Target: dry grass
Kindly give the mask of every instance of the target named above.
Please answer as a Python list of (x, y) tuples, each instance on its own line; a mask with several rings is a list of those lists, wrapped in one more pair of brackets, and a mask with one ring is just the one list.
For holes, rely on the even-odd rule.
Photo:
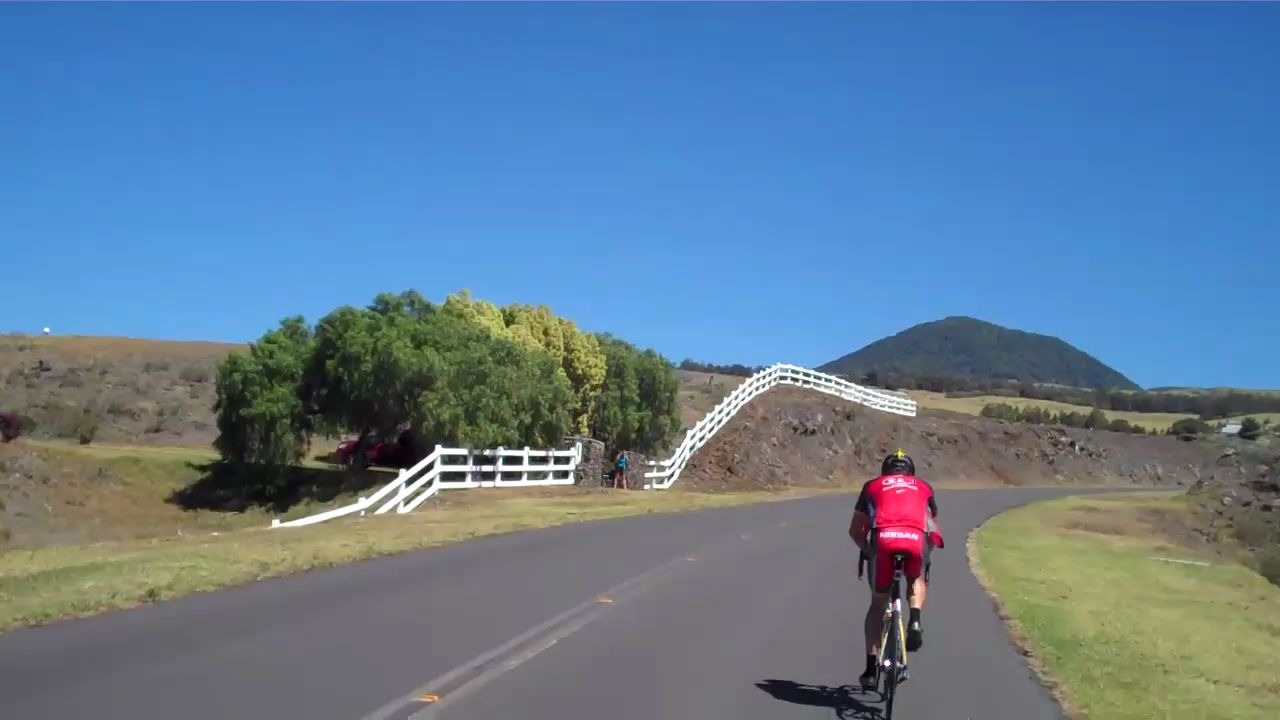
[[(1194, 523), (1184, 496), (1165, 493), (1050, 500), (1009, 511), (987, 522), (970, 538), (970, 555), (984, 584), (995, 594), (1012, 630), (1074, 716), (1101, 719), (1240, 719), (1280, 717), (1280, 678), (1273, 662), (1275, 641), (1280, 635), (1280, 591), (1248, 568), (1200, 547), (1190, 547), (1176, 527)], [(1155, 561), (1151, 556), (1208, 561), (1207, 567)]]
[(679, 491), (639, 492), (567, 489), (548, 490), (442, 493), (433, 503), (405, 516), (370, 516), (303, 528), (270, 530), (260, 526), (213, 532), (82, 546), (10, 551), (0, 555), (0, 630), (163, 600), (278, 575), (331, 566), (377, 556), (440, 545), (484, 535), (584, 521), (648, 513), (681, 511), (796, 497), (801, 493), (694, 494)]
[[(1015, 397), (1007, 397), (991, 395), (956, 398), (947, 397), (941, 393), (926, 391), (911, 391), (907, 393), (923, 408), (950, 411), (979, 416), (984, 406), (995, 403), (1005, 403), (1018, 408), (1040, 407), (1053, 412), (1077, 412), (1087, 415), (1095, 408), (1054, 401)], [(1165, 430), (1178, 420), (1196, 416), (1187, 414), (1169, 413), (1149, 413), (1114, 411), (1105, 411), (1109, 420), (1123, 419), (1133, 425), (1137, 425), (1147, 429)]]
[(35, 420), (34, 435), (46, 438), (78, 438), (78, 421), (87, 414), (98, 428), (91, 441), (154, 445), (190, 445), (207, 447), (216, 433), (212, 413), (215, 365), (230, 352), (243, 346), (223, 343), (177, 342), (105, 337), (29, 337), (0, 335), (0, 377), (5, 389), (3, 409), (21, 412)]
[(747, 379), (743, 377), (683, 370), (675, 370), (680, 383), (677, 399), (681, 414), (681, 421), (684, 428), (692, 427), (708, 412), (714, 408), (721, 400)]
[[(24, 439), (0, 447), (0, 550), (151, 538), (270, 525), (271, 508), (236, 502), (225, 481), (220, 483), (212, 474), (213, 453), (189, 448), (79, 445)], [(331, 508), (334, 503), (351, 501), (358, 492), (384, 483), (392, 477), (391, 471), (371, 470), (353, 474), (318, 462), (305, 464), (295, 475), (299, 487), (280, 517), (291, 518)]]

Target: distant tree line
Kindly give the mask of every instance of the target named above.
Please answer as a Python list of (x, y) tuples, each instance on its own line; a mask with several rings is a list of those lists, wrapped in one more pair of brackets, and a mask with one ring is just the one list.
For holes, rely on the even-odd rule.
[(1162, 391), (1094, 390), (1053, 385), (961, 377), (928, 375), (922, 376), (872, 370), (858, 377), (847, 378), (855, 382), (896, 390), (922, 390), (944, 393), (951, 397), (991, 395), (1032, 399), (1079, 405), (1117, 412), (1165, 413), (1195, 415), (1207, 420), (1255, 414), (1280, 412), (1280, 394), (1239, 391), (1217, 391), (1200, 393)]
[[(989, 403), (984, 406), (980, 414), (985, 417), (1007, 421), (1043, 425), (1050, 424), (1089, 429), (1097, 429), (1124, 433), (1157, 435), (1162, 434), (1154, 427), (1145, 429), (1140, 425), (1132, 424), (1123, 419), (1109, 419), (1103, 410), (1095, 408), (1087, 414), (1075, 411), (1061, 411), (1056, 413), (1038, 406), (1017, 407), (1008, 403)], [(1200, 418), (1189, 417), (1176, 420), (1163, 434), (1185, 437), (1211, 433), (1217, 429)], [(1269, 425), (1269, 421), (1260, 421), (1252, 417), (1246, 417), (1241, 422), (1239, 437), (1246, 440), (1258, 440)]]
[(586, 333), (546, 308), (518, 304), (499, 307), (461, 292), (436, 305), (412, 291), (399, 294), (379, 294), (368, 307), (339, 307), (310, 327), (301, 317), (288, 317), (244, 351), (231, 354), (218, 366), (215, 410), (219, 434), (214, 445), (223, 458), (267, 489), (284, 476), (279, 470), (302, 461), (313, 436), (351, 433), (359, 437), (359, 453), (374, 439), (391, 440), (409, 429), (421, 447), (438, 445), (470, 447), (558, 446), (568, 434), (585, 434), (605, 442), (609, 449), (626, 448), (649, 454), (665, 446), (679, 427), (676, 378), (671, 363), (652, 350), (641, 350), (611, 335)]
[(1013, 422), (1022, 422), (1041, 425), (1055, 424), (1069, 427), (1105, 430), (1124, 433), (1157, 435), (1158, 431), (1154, 428), (1148, 430), (1139, 425), (1134, 425), (1123, 419), (1109, 419), (1103, 410), (1096, 408), (1087, 414), (1075, 411), (1063, 411), (1055, 413), (1038, 406), (1019, 407), (1006, 403), (992, 403), (984, 406), (980, 414), (985, 417)]
[(685, 359), (679, 365), (680, 370), (735, 376), (748, 377), (764, 369), (766, 366), (750, 366), (739, 364), (731, 364), (725, 365), (700, 362), (690, 359)]

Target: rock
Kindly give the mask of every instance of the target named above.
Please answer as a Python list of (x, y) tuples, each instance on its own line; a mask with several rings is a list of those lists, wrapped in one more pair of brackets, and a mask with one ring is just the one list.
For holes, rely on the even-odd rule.
[(1221, 500), (1221, 504), (1225, 507), (1231, 506), (1232, 502), (1232, 498), (1228, 496), (1224, 496)]

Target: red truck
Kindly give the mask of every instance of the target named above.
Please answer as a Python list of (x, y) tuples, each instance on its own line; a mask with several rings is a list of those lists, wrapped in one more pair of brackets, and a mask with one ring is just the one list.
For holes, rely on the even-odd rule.
[(5, 442), (9, 442), (15, 439), (19, 436), (21, 429), (21, 419), (16, 413), (6, 412), (0, 412), (0, 438)]
[(412, 436), (408, 431), (404, 431), (395, 442), (386, 442), (375, 440), (367, 441), (364, 462), (357, 464), (355, 453), (358, 443), (358, 438), (344, 440), (339, 443), (334, 455), (340, 464), (365, 468), (375, 465), (384, 467), (407, 468), (419, 459), (414, 451)]

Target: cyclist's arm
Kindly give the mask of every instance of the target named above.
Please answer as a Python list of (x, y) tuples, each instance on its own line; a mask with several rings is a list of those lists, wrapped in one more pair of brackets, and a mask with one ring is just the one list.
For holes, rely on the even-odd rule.
[(940, 529), (937, 522), (938, 509), (935, 496), (931, 487), (926, 484), (929, 488), (929, 494), (927, 502), (928, 508), (930, 515), (928, 519), (926, 530), (930, 536), (930, 541), (935, 543), (936, 547), (944, 547), (944, 541)]
[(856, 503), (849, 530), (849, 535), (861, 550), (865, 552), (867, 548), (867, 541), (871, 523), (870, 518), (871, 501), (865, 484)]

